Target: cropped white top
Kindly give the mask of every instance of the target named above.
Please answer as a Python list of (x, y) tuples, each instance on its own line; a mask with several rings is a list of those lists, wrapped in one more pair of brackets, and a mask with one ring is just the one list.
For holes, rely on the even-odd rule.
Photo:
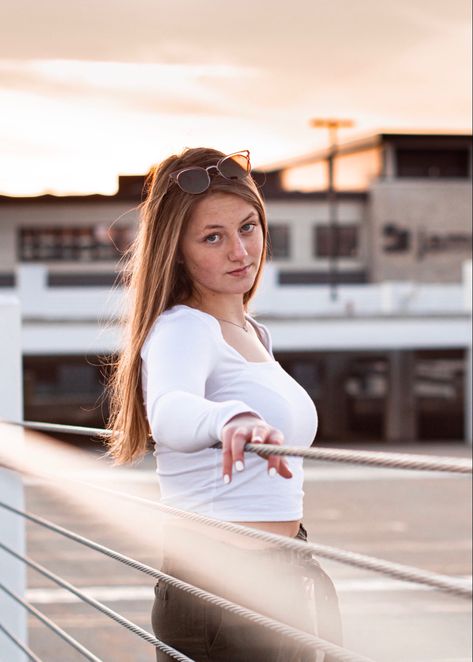
[[(313, 402), (306, 391), (276, 361), (250, 362), (225, 341), (218, 320), (211, 315), (180, 303), (163, 312), (154, 323), (141, 349), (143, 394), (147, 415), (153, 435), (162, 503), (228, 521), (287, 521), (300, 519), (302, 515), (303, 489), (303, 459), (292, 457), (285, 458), (294, 476), (289, 479), (267, 475), (267, 461), (252, 453), (245, 453), (245, 469), (241, 472), (233, 471), (232, 480), (228, 485), (223, 482), (221, 449), (211, 448), (221, 437), (222, 428), (235, 414), (252, 412), (283, 432), (285, 445), (310, 447), (317, 431), (317, 413)], [(246, 314), (273, 359), (271, 336), (267, 328)]]

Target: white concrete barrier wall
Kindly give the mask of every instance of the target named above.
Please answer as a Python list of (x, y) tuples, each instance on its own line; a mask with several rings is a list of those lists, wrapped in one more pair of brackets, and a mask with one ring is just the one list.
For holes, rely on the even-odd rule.
[[(330, 287), (319, 285), (278, 285), (278, 267), (271, 263), (267, 263), (256, 295), (252, 302), (251, 308), (261, 314), (289, 316), (294, 315), (343, 315), (369, 315), (438, 313), (447, 315), (464, 312), (464, 287), (463, 283), (442, 284), (407, 282), (389, 282), (366, 284), (338, 285), (336, 301), (331, 300)], [(40, 264), (23, 264), (17, 266), (17, 288), (12, 290), (20, 299), (24, 320), (90, 321), (99, 324), (119, 316), (123, 304), (121, 288), (99, 287), (47, 287), (47, 266)]]
[[(21, 315), (19, 302), (16, 298), (2, 296), (0, 302), (0, 419), (18, 421), (22, 420), (23, 405), (22, 397)], [(0, 623), (22, 643), (27, 643), (27, 615), (25, 609), (0, 590)], [(24, 563), (15, 559), (0, 549), (0, 582), (6, 586), (13, 592), (24, 599), (26, 587), (26, 568)], [(23, 555), (26, 553), (24, 520), (0, 507), (0, 536), (3, 543)], [(0, 499), (20, 509), (24, 509), (23, 483), (21, 476), (0, 466)], [(10, 662), (26, 662), (27, 656), (8, 638), (0, 630), (0, 659)], [(0, 438), (0, 443), (21, 444), (23, 439), (23, 429), (17, 428), (8, 439)]]

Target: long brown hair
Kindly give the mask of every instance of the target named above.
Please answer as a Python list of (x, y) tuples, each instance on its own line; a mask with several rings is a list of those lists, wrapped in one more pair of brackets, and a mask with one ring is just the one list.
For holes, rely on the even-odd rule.
[(163, 311), (190, 298), (194, 293), (194, 287), (183, 263), (179, 262), (181, 238), (189, 222), (195, 203), (210, 193), (221, 192), (236, 195), (253, 205), (258, 212), (263, 232), (263, 252), (259, 269), (252, 288), (242, 296), (245, 311), (259, 284), (266, 256), (267, 244), (267, 223), (263, 200), (251, 175), (241, 180), (229, 181), (218, 175), (212, 177), (210, 187), (206, 192), (196, 195), (185, 193), (175, 184), (169, 185), (169, 174), (185, 167), (214, 165), (224, 154), (218, 150), (207, 148), (188, 148), (178, 155), (173, 155), (151, 170), (146, 184), (147, 194), (142, 206), (138, 231), (135, 239), (124, 256), (123, 282), (126, 294), (126, 305), (121, 319), (124, 333), (121, 350), (116, 361), (109, 364), (112, 368), (106, 389), (109, 399), (108, 434), (103, 436), (108, 445), (108, 455), (115, 459), (115, 465), (140, 459), (146, 452), (150, 434), (150, 429), (143, 400), (140, 350), (154, 322)]

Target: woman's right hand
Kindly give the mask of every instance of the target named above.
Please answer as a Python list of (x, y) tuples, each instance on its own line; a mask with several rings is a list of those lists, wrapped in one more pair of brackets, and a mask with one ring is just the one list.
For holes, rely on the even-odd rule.
[[(262, 419), (253, 414), (237, 414), (226, 423), (222, 430), (223, 462), (223, 479), (225, 483), (230, 483), (232, 476), (233, 463), (237, 471), (244, 471), (244, 448), (247, 442), (265, 444), (282, 445), (284, 441), (284, 435), (280, 430), (271, 426)], [(282, 478), (291, 478), (292, 474), (285, 459), (281, 456), (271, 455), (266, 458), (268, 463), (268, 475), (275, 476), (277, 472)]]

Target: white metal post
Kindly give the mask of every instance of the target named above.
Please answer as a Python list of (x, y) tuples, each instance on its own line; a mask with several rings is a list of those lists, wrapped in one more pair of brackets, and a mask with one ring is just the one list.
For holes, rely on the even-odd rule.
[(472, 446), (473, 440), (473, 416), (472, 411), (473, 405), (472, 403), (473, 389), (472, 383), (473, 379), (473, 357), (471, 327), (471, 317), (473, 305), (472, 270), (472, 260), (463, 262), (463, 272), (464, 302), (465, 308), (470, 314), (470, 331), (468, 340), (468, 344), (465, 351), (465, 443)]
[[(19, 300), (12, 296), (1, 296), (0, 301), (0, 364), (1, 368), (0, 389), (0, 420), (21, 421), (23, 408), (22, 387), (21, 316)], [(0, 621), (7, 631), (24, 644), (27, 644), (27, 614), (25, 609), (0, 589)], [(0, 582), (24, 599), (26, 586), (26, 565), (0, 549)], [(20, 554), (25, 555), (25, 524), (22, 518), (0, 508), (0, 537), (3, 543)], [(17, 473), (0, 467), (0, 499), (19, 509), (24, 510), (24, 499), (22, 478)], [(0, 659), (10, 662), (26, 662), (26, 656), (0, 629)], [(10, 444), (21, 445), (23, 438), (23, 430), (19, 427), (12, 430), (7, 439), (0, 437), (0, 444)]]

